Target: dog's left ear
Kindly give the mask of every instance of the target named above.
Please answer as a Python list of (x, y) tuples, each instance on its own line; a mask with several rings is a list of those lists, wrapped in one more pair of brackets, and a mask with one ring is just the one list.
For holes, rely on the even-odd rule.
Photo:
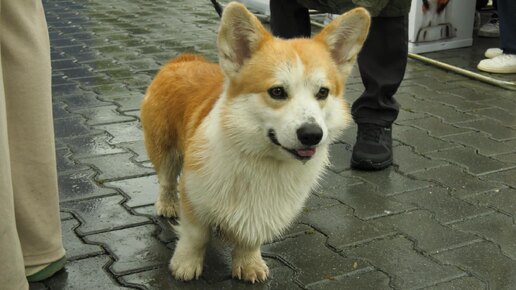
[(222, 16), (218, 39), (219, 61), (222, 68), (226, 75), (231, 78), (239, 71), (241, 67), (258, 49), (264, 41), (273, 37), (266, 30), (258, 19), (241, 4), (236, 2), (231, 2), (224, 8)]
[(366, 40), (370, 25), (370, 16), (367, 10), (363, 8), (356, 8), (337, 17), (318, 34), (315, 37), (316, 40), (321, 41), (326, 44), (339, 68), (342, 73), (349, 74), (355, 61), (357, 56)]

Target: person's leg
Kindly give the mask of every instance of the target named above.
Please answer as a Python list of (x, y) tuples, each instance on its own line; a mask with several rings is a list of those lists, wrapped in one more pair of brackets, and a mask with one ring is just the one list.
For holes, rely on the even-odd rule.
[(507, 54), (516, 54), (516, 1), (512, 0), (498, 0), (498, 12), (500, 24), (500, 35), (501, 49)]
[(285, 39), (299, 37), (311, 37), (311, 27), (308, 9), (302, 6), (295, 0), (270, 0), (270, 7), (271, 17), (270, 22), (271, 30), (274, 36), (280, 37)]
[(371, 123), (386, 127), (390, 126), (397, 117), (399, 110), (399, 105), (393, 97), (399, 87), (404, 76), (407, 60), (408, 48), (407, 17), (391, 17), (387, 18), (379, 17), (374, 17), (372, 20), (371, 28), (367, 39), (358, 57), (358, 65), (359, 69), (365, 89), (364, 93), (352, 104), (352, 114), (356, 123)]
[[(396, 120), (399, 110), (399, 105), (393, 97), (399, 87), (404, 76), (407, 61), (408, 45), (407, 17), (373, 17), (369, 35), (358, 57), (358, 64), (363, 83), (366, 91), (352, 104), (352, 115), (359, 128), (357, 142), (353, 150), (352, 164), (355, 168), (366, 169), (382, 169), (392, 164), (392, 148), (390, 136), (390, 126)], [(379, 128), (377, 130), (370, 130), (369, 125)]]
[(500, 41), (500, 50), (493, 48), (487, 50), (485, 55), (488, 59), (481, 60), (477, 66), (478, 69), (484, 71), (492, 73), (516, 73), (516, 18), (514, 17), (516, 14), (516, 2), (512, 0), (500, 0), (497, 2), (499, 19)]
[(1, 28), (2, 26), (1, 43), (4, 89), (6, 100), (6, 110), (12, 181), (14, 192), (14, 203), (17, 228), (26, 267), (51, 263), (63, 257), (65, 253), (62, 243), (59, 210), (56, 163), (52, 112), (50, 50), (46, 21), (41, 1), (2, 0)]
[[(9, 150), (6, 112), (6, 101), (4, 92), (3, 77), (3, 68), (0, 56), (0, 221), (0, 284), (7, 289), (28, 289), (28, 284), (25, 277), (23, 256), (16, 226), (14, 207), (13, 189), (11, 179), (10, 155)], [(4, 30), (5, 26), (0, 26), (0, 40)], [(0, 17), (3, 18), (2, 9), (2, 1), (0, 1)], [(0, 46), (0, 55), (2, 55), (1, 44)]]

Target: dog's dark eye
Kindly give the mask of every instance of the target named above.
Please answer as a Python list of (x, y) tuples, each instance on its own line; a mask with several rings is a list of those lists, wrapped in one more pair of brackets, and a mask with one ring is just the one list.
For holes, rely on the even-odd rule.
[(273, 87), (268, 90), (268, 92), (271, 98), (279, 100), (283, 100), (287, 98), (288, 96), (284, 88), (282, 87)]
[(325, 88), (320, 88), (320, 89), (316, 95), (316, 99), (319, 100), (324, 100), (328, 97), (329, 91), (329, 89)]

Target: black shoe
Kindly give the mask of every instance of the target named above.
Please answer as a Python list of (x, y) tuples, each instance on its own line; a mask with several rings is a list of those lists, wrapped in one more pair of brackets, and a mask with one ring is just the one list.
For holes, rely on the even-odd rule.
[(373, 124), (358, 124), (357, 140), (353, 148), (351, 163), (352, 168), (366, 170), (378, 170), (383, 169), (391, 165), (393, 160), (392, 147), (392, 132), (391, 127), (384, 127)]

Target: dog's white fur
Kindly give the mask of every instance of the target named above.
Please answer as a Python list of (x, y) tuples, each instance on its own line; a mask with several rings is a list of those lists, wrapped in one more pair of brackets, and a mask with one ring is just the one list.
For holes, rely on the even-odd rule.
[[(334, 20), (327, 31), (322, 32), (319, 40), (326, 45), (327, 54), (313, 57), (329, 58), (325, 67), (307, 67), (298, 54), (282, 62), (275, 63), (272, 86), (282, 86), (288, 91), (289, 99), (285, 101), (271, 101), (274, 106), (279, 102), (277, 107), (272, 108), (264, 101), (263, 92), (250, 92), (231, 97), (228, 92), (235, 83), (247, 81), (241, 79), (247, 68), (260, 65), (259, 60), (264, 57), (262, 46), (265, 38), (269, 38), (281, 48), (288, 41), (273, 39), (267, 34), (257, 19), (240, 4), (231, 2), (224, 11), (218, 40), (220, 65), (226, 77), (222, 92), (193, 134), (187, 140), (186, 153), (169, 147), (161, 157), (158, 175), (161, 188), (156, 206), (159, 214), (167, 216), (175, 216), (178, 210), (176, 193), (177, 179), (183, 165), (183, 154), (190, 154), (195, 166), (183, 168), (180, 179), (181, 207), (179, 211), (179, 224), (176, 228), (180, 237), (170, 264), (171, 271), (177, 279), (188, 280), (199, 277), (202, 271), (204, 253), (213, 226), (236, 245), (233, 251), (233, 276), (252, 282), (265, 280), (269, 271), (260, 254), (260, 245), (279, 236), (292, 222), (322, 175), (328, 162), (328, 147), (341, 133), (350, 119), (348, 108), (342, 100), (342, 92), (335, 94), (331, 91), (326, 101), (317, 100), (313, 95), (322, 87), (332, 87), (336, 78), (330, 78), (329, 72), (339, 73), (338, 82), (346, 79), (365, 39), (369, 25), (369, 14), (363, 9), (357, 9)], [(307, 161), (302, 162), (285, 150), (303, 148), (295, 132), (305, 123), (317, 124), (323, 130), (323, 136), (316, 148), (316, 153)], [(152, 121), (146, 121), (154, 117), (150, 115), (142, 119), (147, 142), (152, 142)], [(149, 103), (153, 101), (153, 94), (148, 92), (142, 107), (142, 118)], [(272, 143), (267, 134), (270, 129), (274, 130), (279, 146)], [(197, 119), (203, 116), (195, 115), (191, 119)]]

